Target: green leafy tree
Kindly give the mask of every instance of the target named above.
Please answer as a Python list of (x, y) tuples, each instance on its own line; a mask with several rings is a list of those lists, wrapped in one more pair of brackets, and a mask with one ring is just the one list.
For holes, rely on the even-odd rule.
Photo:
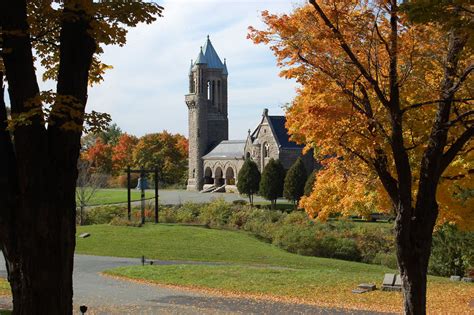
[(238, 178), (237, 187), (240, 194), (246, 194), (249, 198), (249, 202), (253, 207), (253, 196), (258, 192), (261, 176), (256, 163), (250, 159), (246, 159), (243, 165), (238, 174)]
[(295, 162), (288, 171), (285, 177), (284, 184), (283, 196), (294, 203), (296, 208), (298, 200), (304, 195), (305, 184), (307, 179), (307, 171), (300, 156)]
[(308, 177), (305, 184), (304, 189), (304, 195), (307, 196), (311, 195), (314, 185), (316, 179), (316, 175), (317, 171), (315, 168)]
[(164, 132), (145, 135), (140, 139), (134, 149), (133, 158), (136, 167), (143, 167), (146, 169), (153, 169), (157, 168), (159, 173), (159, 180), (165, 184), (169, 185), (179, 183), (183, 181), (187, 172), (187, 154), (182, 148), (182, 140), (183, 136), (170, 134), (166, 131), (162, 131)]
[(113, 146), (117, 145), (121, 136), (123, 133), (120, 127), (115, 123), (113, 123), (105, 130), (98, 133), (98, 137), (102, 139), (103, 143)]
[(259, 187), (259, 194), (271, 202), (272, 209), (275, 209), (277, 198), (282, 196), (285, 176), (285, 171), (280, 161), (278, 160), (270, 159), (270, 160), (263, 170)]

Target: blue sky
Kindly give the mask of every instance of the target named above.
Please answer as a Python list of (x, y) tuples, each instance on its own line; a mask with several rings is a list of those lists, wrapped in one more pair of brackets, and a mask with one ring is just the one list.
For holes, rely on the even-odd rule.
[(296, 83), (279, 77), (275, 59), (268, 46), (256, 45), (246, 38), (248, 25), (264, 28), (260, 18), (261, 11), (266, 10), (273, 12), (290, 12), (302, 0), (242, 0), (238, 1), (190, 0), (159, 1), (165, 8), (164, 17), (151, 25), (142, 25), (129, 32), (128, 41), (125, 47), (106, 47), (103, 61), (114, 66), (106, 75), (103, 83), (89, 91), (88, 111), (93, 110), (110, 113), (114, 121), (126, 132), (140, 136), (144, 134), (166, 130), (187, 135), (187, 108), (184, 102), (184, 95), (187, 91), (189, 65), (191, 59), (195, 59), (208, 34), (221, 59), (227, 58), (229, 74), (229, 113), (230, 139), (246, 138), (248, 128), (254, 128), (258, 123), (264, 108), (269, 108), (271, 114), (283, 114), (282, 105), (292, 100), (295, 95)]

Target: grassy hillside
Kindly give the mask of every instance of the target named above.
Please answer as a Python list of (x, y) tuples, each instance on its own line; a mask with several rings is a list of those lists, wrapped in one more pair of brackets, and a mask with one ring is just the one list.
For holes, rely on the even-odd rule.
[[(150, 259), (193, 261), (224, 262), (230, 265), (194, 265), (142, 266), (119, 268), (106, 272), (111, 275), (160, 284), (181, 286), (223, 294), (229, 294), (312, 303), (324, 306), (383, 311), (398, 312), (402, 310), (402, 293), (377, 291), (360, 295), (350, 292), (360, 283), (375, 283), (380, 288), (384, 273), (395, 271), (381, 266), (291, 254), (242, 232), (208, 229), (200, 227), (173, 225), (153, 225), (149, 224), (142, 228), (122, 227), (103, 225), (80, 227), (77, 232), (91, 232), (91, 237), (77, 240), (77, 253), (126, 257), (140, 257), (144, 255)], [(465, 283), (454, 283), (440, 277), (430, 277), (428, 298), (430, 312), (460, 314), (469, 312), (469, 302), (474, 294), (474, 285)]]
[[(76, 253), (96, 255), (124, 257), (140, 257), (144, 254), (147, 258), (167, 260), (181, 260), (204, 261), (277, 266), (295, 268), (332, 268), (352, 270), (354, 264), (346, 261), (304, 256), (289, 253), (270, 244), (263, 242), (244, 232), (238, 231), (219, 230), (200, 227), (165, 224), (156, 225), (148, 224), (141, 228), (137, 228), (105, 225), (97, 225), (78, 227), (78, 234), (85, 232), (91, 233), (91, 237), (83, 239), (77, 238)], [(370, 272), (383, 273), (391, 270), (381, 266), (362, 264), (355, 264), (359, 272)]]

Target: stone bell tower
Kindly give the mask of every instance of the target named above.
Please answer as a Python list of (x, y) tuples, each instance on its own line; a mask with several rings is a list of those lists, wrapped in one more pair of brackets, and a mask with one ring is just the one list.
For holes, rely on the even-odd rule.
[(204, 173), (202, 157), (223, 140), (228, 140), (228, 104), (227, 81), (228, 74), (225, 60), (222, 62), (214, 48), (208, 36), (205, 45), (201, 47), (197, 59), (193, 62), (192, 60), (189, 75), (189, 92), (185, 97), (185, 101), (188, 108), (189, 152), (189, 169), (187, 186), (187, 190), (199, 191), (203, 188)]

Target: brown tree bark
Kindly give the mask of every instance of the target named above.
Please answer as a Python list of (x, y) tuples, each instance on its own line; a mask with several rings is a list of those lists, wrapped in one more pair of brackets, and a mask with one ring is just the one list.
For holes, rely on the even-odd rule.
[[(31, 116), (28, 125), (17, 126), (13, 131), (14, 139), (13, 143), (4, 125), (0, 125), (0, 159), (1, 165), (8, 165), (8, 176), (3, 176), (0, 186), (4, 198), (0, 198), (0, 244), (7, 263), (8, 279), (12, 287), (14, 314), (72, 314), (72, 277), (75, 240), (75, 185), (77, 174), (76, 164), (79, 153), (81, 132), (76, 130), (66, 130), (62, 127), (65, 122), (73, 121), (81, 127), (83, 117), (57, 116), (58, 108), (65, 103), (60, 99), (54, 106), (46, 129), (41, 111), (41, 101), (31, 102), (39, 93), (32, 54), (25, 1), (0, 1), (0, 20), (3, 31), (3, 57), (9, 89), (12, 114), (30, 113), (36, 109), (38, 114)], [(66, 1), (63, 16), (60, 39), (60, 61), (57, 94), (71, 96), (76, 100), (75, 108), (83, 114), (87, 98), (88, 73), (96, 46), (88, 31), (90, 18), (81, 8), (81, 1)], [(4, 104), (0, 104), (0, 118), (4, 117)], [(3, 147), (8, 147), (12, 144), (15, 149), (3, 151)]]

